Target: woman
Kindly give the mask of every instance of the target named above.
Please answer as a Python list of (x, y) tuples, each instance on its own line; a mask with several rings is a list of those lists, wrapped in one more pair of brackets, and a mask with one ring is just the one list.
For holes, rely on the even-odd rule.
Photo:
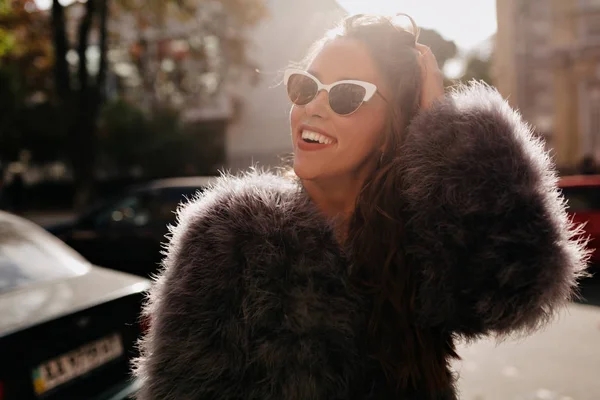
[(242, 177), (223, 177), (212, 189), (180, 209), (178, 226), (173, 228), (163, 270), (151, 291), (145, 313), (153, 322), (142, 343), (136, 373), (143, 383), (138, 399), (455, 399), (457, 395), (449, 363), (456, 357), (454, 340), (532, 331), (548, 320), (570, 297), (588, 257), (567, 218), (550, 159), (529, 128), (492, 88), (473, 83), (444, 98), (441, 74), (429, 49), (416, 43), (416, 36), (394, 24), (392, 17), (351, 16), (314, 47), (305, 70), (287, 70), (284, 80), (292, 103), (291, 120), (295, 179), (254, 171)]

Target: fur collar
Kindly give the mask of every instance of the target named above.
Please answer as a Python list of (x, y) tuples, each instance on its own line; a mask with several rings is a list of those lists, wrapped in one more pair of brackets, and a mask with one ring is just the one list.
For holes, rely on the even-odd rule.
[[(337, 245), (331, 227), (295, 183), (269, 173), (252, 172), (240, 177), (223, 176), (212, 188), (180, 209), (166, 253), (164, 268), (150, 292), (144, 313), (152, 318), (151, 328), (142, 341), (136, 374), (144, 384), (137, 397), (142, 400), (199, 399), (384, 399), (382, 376), (366, 353), (366, 301), (349, 285), (347, 273), (350, 261)], [(495, 91), (481, 84), (460, 89), (447, 99), (417, 116), (411, 125), (404, 144), (393, 163), (398, 184), (398, 202), (405, 214), (407, 268), (415, 268), (418, 284), (417, 323), (467, 338), (531, 331), (549, 320), (569, 299), (586, 263), (585, 243), (576, 240), (556, 184), (555, 170), (540, 140)], [(438, 399), (453, 399), (456, 393), (450, 387)], [(403, 400), (422, 397), (408, 393)]]

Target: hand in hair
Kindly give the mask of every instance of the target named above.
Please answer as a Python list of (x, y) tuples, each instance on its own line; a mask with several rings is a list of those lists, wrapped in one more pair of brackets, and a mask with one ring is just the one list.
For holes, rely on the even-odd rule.
[(434, 102), (444, 96), (443, 75), (439, 67), (436, 59), (430, 48), (427, 46), (417, 43), (416, 48), (420, 53), (419, 60), (421, 67), (422, 85), (420, 107), (423, 109), (429, 109)]

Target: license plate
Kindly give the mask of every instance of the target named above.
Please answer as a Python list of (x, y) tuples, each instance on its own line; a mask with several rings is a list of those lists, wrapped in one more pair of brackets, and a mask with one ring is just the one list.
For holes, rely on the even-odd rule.
[(98, 367), (120, 357), (123, 353), (123, 347), (120, 335), (116, 333), (111, 335), (87, 344), (77, 349), (47, 361), (40, 365), (32, 371), (34, 390), (37, 395), (41, 395)]

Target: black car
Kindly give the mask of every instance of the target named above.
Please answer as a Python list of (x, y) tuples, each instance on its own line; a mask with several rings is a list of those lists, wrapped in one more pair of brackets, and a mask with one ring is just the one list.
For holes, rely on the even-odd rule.
[(94, 264), (143, 276), (151, 275), (160, 266), (162, 244), (168, 231), (168, 225), (175, 222), (175, 211), (181, 202), (193, 197), (210, 185), (211, 177), (184, 177), (158, 180), (130, 188), (120, 195), (95, 206), (70, 222), (48, 227), (47, 230), (54, 234)]
[(67, 399), (114, 400), (127, 398), (140, 386), (130, 378), (131, 359), (136, 356), (136, 343), (140, 335), (147, 327), (147, 321), (140, 320), (140, 311), (144, 293), (150, 286), (150, 280), (137, 276), (94, 266), (55, 237), (33, 223), (17, 216), (0, 211), (0, 400)]

